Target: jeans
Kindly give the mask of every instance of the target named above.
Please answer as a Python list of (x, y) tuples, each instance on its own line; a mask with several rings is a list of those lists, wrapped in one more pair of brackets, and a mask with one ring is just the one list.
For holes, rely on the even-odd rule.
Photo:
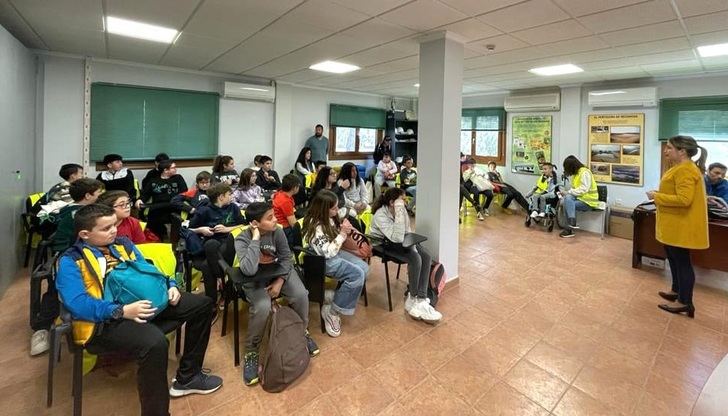
[(192, 259), (193, 266), (202, 272), (204, 285), (205, 295), (211, 299), (213, 303), (217, 301), (218, 287), (218, 279), (222, 278), (224, 273), (218, 264), (218, 260), (221, 252), (230, 249), (227, 245), (228, 240), (226, 235), (225, 239), (210, 238), (204, 241), (203, 245), (204, 249), (204, 254), (196, 257)]
[(547, 192), (545, 193), (534, 193), (530, 198), (530, 202), (528, 211), (531, 212), (532, 211), (545, 212), (547, 205), (549, 205), (553, 208), (553, 212), (556, 212), (555, 208), (558, 200), (554, 192)]
[(341, 286), (337, 289), (331, 306), (335, 311), (345, 315), (353, 315), (362, 290), (365, 283), (369, 267), (362, 259), (344, 250), (340, 250), (337, 255), (325, 260), (326, 266), (325, 271), (327, 276), (342, 282)]
[(592, 210), (590, 206), (582, 201), (578, 200), (574, 195), (569, 194), (564, 197), (563, 202), (564, 208), (568, 219), (576, 219), (576, 211), (580, 211), (584, 212)]
[(691, 262), (689, 249), (673, 246), (665, 245), (666, 256), (668, 260), (672, 277), (672, 291), (678, 294), (678, 301), (684, 305), (688, 305), (692, 304), (692, 297), (695, 280), (695, 275)]
[(405, 256), (407, 257), (409, 285), (409, 290), (411, 295), (422, 299), (427, 298), (427, 291), (429, 284), (429, 278), (431, 266), (431, 256), (420, 244), (405, 249)]
[(136, 357), (138, 366), (137, 375), (137, 387), (141, 408), (141, 415), (148, 416), (169, 415), (169, 396), (167, 375), (168, 355), (168, 341), (165, 335), (155, 324), (164, 321), (175, 321), (179, 324), (186, 323), (184, 349), (175, 378), (184, 385), (201, 372), (210, 334), (212, 314), (212, 301), (204, 296), (182, 292), (180, 302), (175, 306), (169, 306), (149, 323), (138, 323), (132, 320), (124, 319), (97, 325), (97, 331), (87, 345), (88, 351), (95, 354), (114, 351), (119, 351), (131, 354)]
[[(246, 297), (249, 303), (248, 314), (249, 312), (248, 328), (245, 343), (245, 352), (256, 352), (259, 348), (271, 310), (271, 303), (272, 301), (265, 288), (270, 282), (251, 282), (243, 282), (243, 289)], [(280, 294), (287, 299), (291, 308), (300, 316), (304, 323), (304, 327), (308, 327), (309, 306), (308, 293), (297, 273), (293, 270), (289, 275), (287, 279), (282, 286)]]

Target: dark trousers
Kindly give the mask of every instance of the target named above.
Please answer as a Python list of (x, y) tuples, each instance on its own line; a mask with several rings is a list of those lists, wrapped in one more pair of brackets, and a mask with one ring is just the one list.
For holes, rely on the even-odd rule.
[(204, 257), (201, 256), (193, 259), (193, 263), (194, 267), (201, 271), (203, 275), (203, 279), (205, 294), (208, 297), (215, 303), (217, 300), (218, 287), (216, 282), (223, 277), (224, 272), (219, 265), (218, 261), (222, 251), (226, 251), (228, 240), (226, 234), (225, 239), (210, 238), (205, 240), (203, 244), (204, 250)]
[(201, 371), (210, 333), (212, 313), (211, 301), (206, 297), (183, 292), (177, 306), (169, 306), (150, 322), (144, 324), (124, 319), (120, 321), (109, 322), (97, 326), (97, 331), (87, 345), (88, 351), (95, 354), (118, 351), (136, 356), (138, 366), (137, 375), (137, 384), (142, 416), (169, 415), (169, 398), (167, 374), (168, 358), (168, 341), (164, 333), (157, 325), (164, 321), (172, 321), (180, 325), (186, 323), (184, 350), (175, 378), (184, 385)]
[(502, 186), (500, 193), (504, 194), (506, 197), (502, 204), (502, 208), (507, 208), (514, 199), (527, 213), (529, 210), (529, 206), (528, 202), (522, 194), (516, 189), (512, 186), (507, 184), (503, 184), (507, 186)]
[[(460, 194), (459, 205), (462, 205), (463, 198), (467, 199), (476, 209), (477, 211), (481, 211), (480, 200), (480, 194), (485, 195), (486, 199), (483, 208), (488, 209), (494, 197), (493, 190), (479, 191), (477, 187), (472, 184), (473, 183), (469, 181), (460, 185)], [(472, 193), (472, 197), (470, 196)]]
[(415, 296), (422, 299), (426, 298), (429, 284), (429, 279), (432, 260), (430, 255), (420, 244), (403, 249), (408, 261), (408, 269), (409, 289), (411, 296)]
[(678, 301), (683, 304), (687, 305), (692, 304), (692, 298), (695, 281), (695, 276), (693, 267), (691, 262), (689, 249), (665, 245), (665, 251), (670, 267), (672, 278), (672, 291), (678, 294)]
[[(161, 208), (150, 210), (147, 216), (148, 223), (147, 227), (163, 241), (169, 241), (174, 245), (179, 239), (179, 222), (172, 219), (172, 213), (175, 211), (171, 208)], [(167, 230), (166, 225), (170, 223), (171, 232), (168, 240), (167, 239)]]

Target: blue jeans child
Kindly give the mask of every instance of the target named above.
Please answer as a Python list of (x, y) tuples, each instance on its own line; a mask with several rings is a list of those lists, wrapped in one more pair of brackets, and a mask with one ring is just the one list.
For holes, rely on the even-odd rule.
[(326, 275), (330, 277), (343, 282), (341, 286), (337, 289), (331, 306), (333, 310), (344, 315), (353, 315), (364, 285), (368, 271), (368, 264), (358, 257), (341, 249), (337, 255), (326, 260)]

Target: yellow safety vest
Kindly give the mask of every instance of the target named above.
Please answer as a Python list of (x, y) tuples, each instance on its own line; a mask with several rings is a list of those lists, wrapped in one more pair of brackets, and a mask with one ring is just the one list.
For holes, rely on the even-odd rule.
[[(597, 189), (597, 185), (593, 175), (591, 177), (591, 183), (588, 191), (585, 193), (576, 198), (593, 208), (600, 208), (601, 204), (599, 198)], [(572, 176), (571, 181), (571, 185), (572, 189), (581, 187), (581, 177), (583, 172), (588, 169), (582, 166), (576, 174)]]
[(548, 191), (549, 183), (550, 182), (552, 178), (548, 178), (543, 175), (538, 179), (536, 186), (538, 193), (544, 193)]

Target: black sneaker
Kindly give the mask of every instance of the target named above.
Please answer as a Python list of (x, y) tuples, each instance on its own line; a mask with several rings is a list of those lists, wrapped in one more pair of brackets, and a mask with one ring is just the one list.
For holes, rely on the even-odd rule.
[(222, 386), (223, 382), (222, 378), (218, 376), (208, 374), (209, 370), (203, 370), (199, 373), (187, 383), (183, 384), (179, 382), (175, 379), (173, 382), (169, 392), (171, 397), (180, 397), (191, 394), (209, 394), (214, 392)]
[(575, 234), (571, 228), (566, 228), (560, 233), (560, 237), (565, 238), (571, 238), (575, 237)]
[(306, 339), (307, 343), (307, 348), (309, 353), (311, 357), (315, 357), (316, 356), (320, 353), (320, 349), (316, 343), (312, 338), (307, 330), (305, 334)]
[(259, 354), (258, 352), (249, 352), (245, 354), (244, 361), (243, 377), (245, 385), (250, 386), (257, 384), (259, 380), (258, 366)]

